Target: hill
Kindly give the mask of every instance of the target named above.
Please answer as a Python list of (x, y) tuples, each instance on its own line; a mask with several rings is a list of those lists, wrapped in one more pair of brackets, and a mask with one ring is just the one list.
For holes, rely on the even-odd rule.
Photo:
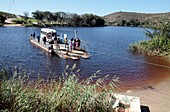
[(0, 11), (0, 15), (5, 17), (8, 18), (17, 18), (17, 15), (5, 12)]
[(166, 20), (170, 20), (170, 12), (164, 13), (144, 13), (128, 12), (114, 12), (116, 13), (112, 13), (104, 16), (104, 19), (106, 23), (106, 25), (111, 25), (126, 26), (141, 26), (145, 25), (160, 24), (164, 21)]

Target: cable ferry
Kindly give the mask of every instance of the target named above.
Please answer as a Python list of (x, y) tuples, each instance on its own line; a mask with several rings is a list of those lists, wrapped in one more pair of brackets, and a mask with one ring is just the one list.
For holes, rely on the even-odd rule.
[(80, 59), (80, 57), (87, 59), (91, 58), (90, 57), (90, 55), (86, 50), (82, 49), (81, 41), (77, 37), (77, 31), (75, 31), (75, 36), (69, 40), (67, 37), (67, 34), (64, 34), (63, 37), (61, 33), (61, 36), (58, 35), (55, 29), (46, 28), (42, 28), (40, 34), (40, 36), (35, 37), (35, 32), (32, 34), (31, 35), (29, 41), (30, 39), (30, 42), (39, 47), (50, 53), (52, 53), (56, 54), (60, 57), (64, 59), (68, 59), (69, 58), (75, 60)]

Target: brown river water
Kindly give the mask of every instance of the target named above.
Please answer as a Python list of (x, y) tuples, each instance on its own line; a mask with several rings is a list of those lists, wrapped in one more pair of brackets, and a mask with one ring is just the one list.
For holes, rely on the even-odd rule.
[(69, 38), (73, 37), (74, 33), (73, 30), (78, 30), (78, 36), (81, 40), (85, 47), (91, 55), (90, 59), (81, 59), (76, 61), (68, 59), (64, 60), (54, 55), (50, 55), (46, 52), (36, 47), (29, 42), (29, 38), (30, 34), (34, 32), (39, 36), (40, 28), (28, 27), (29, 28), (21, 27), (0, 27), (0, 64), (2, 65), (4, 64), (11, 68), (18, 65), (23, 67), (27, 69), (30, 73), (30, 78), (35, 79), (39, 76), (37, 74), (44, 78), (47, 78), (49, 73), (52, 75), (59, 77), (62, 73), (67, 65), (71, 66), (75, 64), (77, 65), (76, 69), (80, 69), (80, 78), (83, 79), (88, 77), (97, 71), (101, 69), (101, 73), (97, 77), (103, 77), (109, 74), (108, 80), (115, 76), (120, 78), (120, 88), (124, 90), (133, 89), (141, 89), (145, 88), (150, 87), (162, 81), (167, 78), (170, 78), (170, 61), (165, 58), (153, 56), (147, 56), (140, 54), (133, 54), (129, 49), (129, 45), (137, 41), (146, 40), (143, 28), (125, 27), (95, 27), (91, 28), (77, 27), (52, 27), (57, 30), (58, 34), (63, 33), (67, 33)]

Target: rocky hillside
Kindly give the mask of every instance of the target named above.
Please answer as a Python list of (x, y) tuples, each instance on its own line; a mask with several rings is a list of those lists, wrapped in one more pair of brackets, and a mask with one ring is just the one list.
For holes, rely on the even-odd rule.
[(5, 17), (8, 18), (16, 18), (16, 15), (14, 14), (9, 13), (0, 11), (0, 15)]
[(107, 25), (111, 25), (126, 26), (139, 26), (148, 25), (157, 24), (161, 24), (161, 22), (166, 21), (170, 21), (170, 12), (164, 13), (143, 13), (127, 12), (114, 12), (116, 13), (112, 13), (105, 16), (104, 17), (106, 24)]

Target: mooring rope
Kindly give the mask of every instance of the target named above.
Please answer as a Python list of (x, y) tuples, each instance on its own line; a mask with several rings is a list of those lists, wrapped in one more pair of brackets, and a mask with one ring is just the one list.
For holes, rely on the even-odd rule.
[(94, 51), (94, 52), (105, 55), (110, 55), (108, 56), (113, 55), (111, 56), (123, 59), (137, 62), (144, 63), (155, 66), (157, 66), (170, 69), (170, 66), (163, 65), (151, 62), (148, 62), (140, 60), (130, 58), (126, 57), (122, 57), (118, 55), (114, 55), (106, 53), (98, 52), (99, 51)]

